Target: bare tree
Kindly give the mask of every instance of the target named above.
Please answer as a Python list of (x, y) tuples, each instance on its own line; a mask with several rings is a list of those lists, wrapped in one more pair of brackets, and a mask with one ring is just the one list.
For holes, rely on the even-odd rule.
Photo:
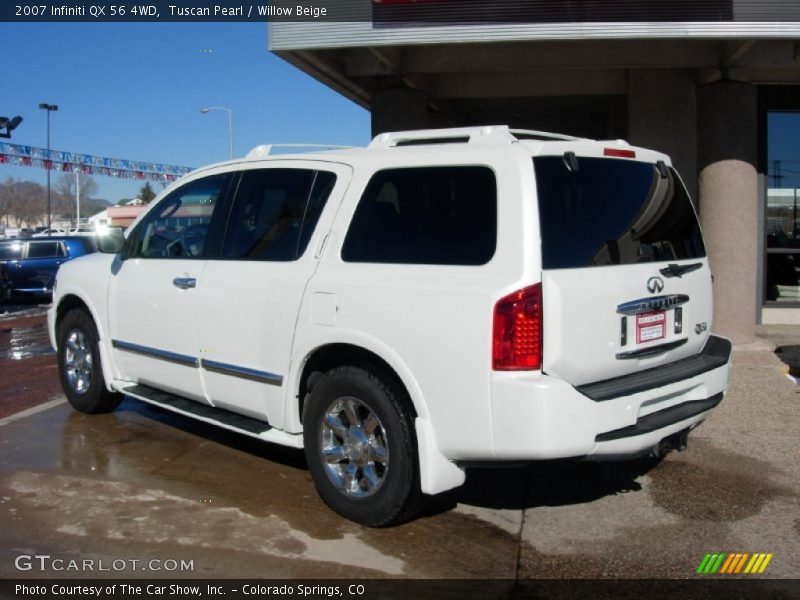
[(10, 197), (10, 201), (8, 213), (16, 220), (18, 224), (23, 224), (27, 227), (32, 227), (41, 221), (47, 209), (46, 189), (40, 184), (28, 181), (16, 182), (11, 186), (12, 192)]
[(97, 192), (98, 186), (91, 176), (76, 172), (74, 173), (64, 173), (58, 179), (55, 185), (56, 198), (53, 207), (54, 212), (64, 218), (72, 220), (76, 217), (76, 196), (78, 181), (78, 177), (80, 180), (80, 201), (88, 200)]
[(12, 200), (15, 190), (16, 180), (9, 176), (0, 185), (0, 223), (4, 218), (6, 226), (9, 226), (9, 219)]

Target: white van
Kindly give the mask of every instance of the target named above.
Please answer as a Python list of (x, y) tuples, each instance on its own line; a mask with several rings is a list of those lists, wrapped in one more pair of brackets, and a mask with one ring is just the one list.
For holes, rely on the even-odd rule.
[(105, 252), (65, 264), (60, 271), (49, 323), (66, 395), (75, 408), (87, 413), (114, 410), (123, 394), (266, 441), (303, 449), (320, 495), (335, 511), (367, 526), (388, 525), (413, 516), (425, 497), (463, 484), (466, 464), (568, 457), (623, 458), (685, 445), (687, 432), (705, 419), (724, 396), (730, 371), (731, 343), (712, 334), (712, 281), (701, 233), (690, 199), (668, 156), (619, 141), (597, 141), (494, 126), (381, 134), (366, 148), (272, 157), (257, 149), (245, 158), (199, 169), (165, 190), (123, 236), (119, 230), (98, 241)]

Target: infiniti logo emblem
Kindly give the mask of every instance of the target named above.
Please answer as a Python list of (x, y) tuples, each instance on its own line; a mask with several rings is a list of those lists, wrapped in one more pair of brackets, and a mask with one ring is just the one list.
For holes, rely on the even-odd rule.
[(664, 287), (664, 281), (659, 277), (655, 276), (648, 279), (646, 286), (649, 292), (653, 293), (657, 293), (663, 291)]

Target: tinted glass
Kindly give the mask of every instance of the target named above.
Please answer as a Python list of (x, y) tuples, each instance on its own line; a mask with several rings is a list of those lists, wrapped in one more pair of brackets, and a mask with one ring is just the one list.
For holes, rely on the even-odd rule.
[(63, 252), (61, 250), (61, 245), (57, 242), (29, 242), (28, 255), (28, 259), (51, 258), (63, 256)]
[(766, 235), (766, 255), (765, 299), (791, 305), (800, 302), (800, 111), (776, 110), (767, 113), (767, 148)]
[(16, 260), (21, 258), (23, 244), (19, 242), (4, 242), (0, 244), (0, 260)]
[(224, 243), (223, 255), (228, 258), (279, 261), (294, 260), (303, 254), (322, 210), (336, 179), (334, 173), (302, 169), (261, 169), (244, 172), (238, 187), (228, 227), (228, 234)]
[(225, 190), (228, 175), (216, 175), (191, 182), (174, 191), (149, 212), (139, 225), (133, 237), (130, 255), (146, 258), (197, 258), (203, 256), (210, 223), (215, 208)]
[(488, 167), (468, 167), (395, 168), (376, 173), (370, 181), (358, 205), (343, 246), (342, 257), (345, 261), (358, 262), (456, 265), (481, 265), (487, 263), (495, 253), (497, 220), (497, 192), (494, 174)]
[(569, 171), (563, 157), (538, 157), (534, 159), (540, 217), (543, 267), (547, 269), (584, 267), (688, 259), (706, 256), (698, 223), (687, 192), (674, 170), (668, 168), (666, 177), (661, 177), (654, 164), (624, 160), (578, 157), (578, 170)]

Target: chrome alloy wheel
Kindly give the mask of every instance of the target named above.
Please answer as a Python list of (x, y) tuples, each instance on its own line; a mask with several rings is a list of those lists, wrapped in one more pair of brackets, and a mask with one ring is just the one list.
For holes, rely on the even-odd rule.
[(320, 452), (325, 471), (334, 485), (346, 496), (361, 498), (373, 495), (385, 481), (389, 465), (389, 455), (388, 442), (384, 427), (377, 415), (363, 402), (355, 397), (339, 397), (331, 403), (326, 411), (319, 428)]
[(70, 332), (66, 338), (66, 346), (64, 356), (64, 366), (68, 383), (74, 392), (80, 395), (84, 394), (89, 390), (93, 369), (93, 357), (90, 341), (82, 330), (76, 329)]

